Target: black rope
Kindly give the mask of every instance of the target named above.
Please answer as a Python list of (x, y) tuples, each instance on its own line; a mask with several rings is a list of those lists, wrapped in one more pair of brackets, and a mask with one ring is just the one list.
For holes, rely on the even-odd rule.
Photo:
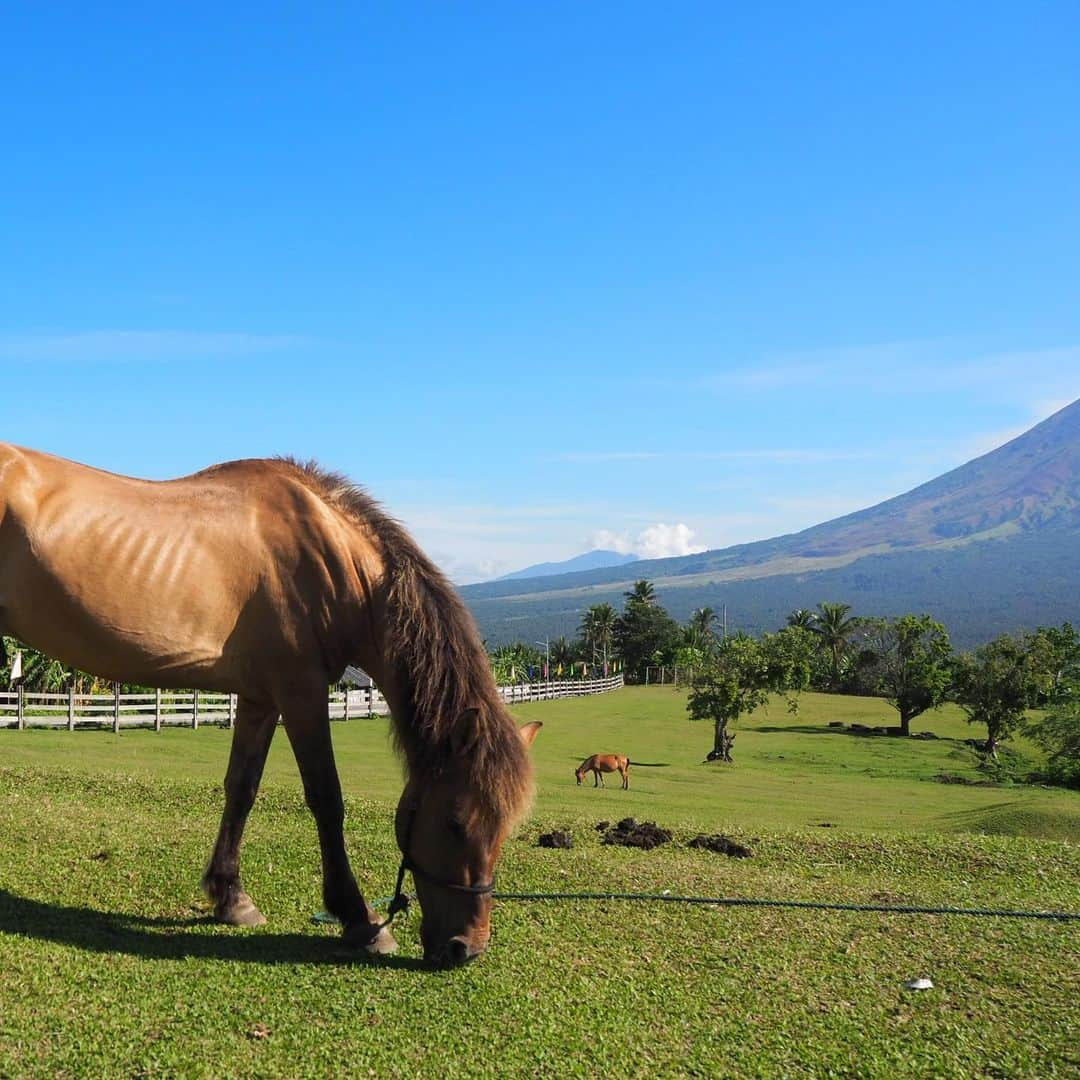
[[(613, 893), (590, 892), (584, 893), (538, 893), (494, 892), (493, 899), (511, 901), (629, 901), (675, 903), (710, 906), (739, 907), (756, 907), (912, 914), (1016, 918), (1056, 921), (1080, 921), (1080, 913), (1071, 912), (937, 906), (894, 905), (727, 897), (702, 897), (661, 894)], [(391, 898), (376, 900), (376, 904), (391, 903)]]
[(1025, 918), (1063, 921), (1080, 920), (1080, 913), (1067, 912), (933, 906), (895, 905), (724, 897), (699, 897), (662, 894), (608, 893), (496, 893), (494, 898), (504, 900), (597, 900), (648, 901), (734, 907), (761, 907), (876, 912), (899, 914), (930, 914)]

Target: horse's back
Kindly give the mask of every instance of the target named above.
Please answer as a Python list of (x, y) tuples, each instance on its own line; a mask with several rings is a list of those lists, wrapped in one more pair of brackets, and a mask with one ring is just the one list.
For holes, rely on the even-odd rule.
[(184, 683), (202, 674), (204, 683), (236, 685), (238, 674), (221, 661), (227, 652), (238, 654), (296, 647), (303, 611), (318, 609), (326, 583), (328, 562), (340, 561), (341, 520), (281, 462), (257, 460), (229, 462), (177, 480), (149, 481), (114, 474), (20, 447), (0, 446), (0, 628), (75, 666), (137, 682)]

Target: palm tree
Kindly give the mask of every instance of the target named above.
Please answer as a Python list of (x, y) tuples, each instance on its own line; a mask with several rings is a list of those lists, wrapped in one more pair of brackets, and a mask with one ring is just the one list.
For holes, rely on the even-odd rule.
[(815, 613), (807, 609), (794, 609), (787, 617), (786, 624), (790, 627), (811, 630), (813, 629), (816, 619)]
[(706, 655), (711, 655), (717, 646), (717, 636), (713, 627), (717, 620), (716, 611), (710, 607), (703, 607), (693, 612), (683, 632), (684, 646), (691, 649), (697, 650)]
[(586, 648), (591, 649), (594, 660), (598, 654), (602, 656), (606, 671), (610, 648), (613, 640), (617, 614), (614, 608), (609, 603), (601, 603), (588, 608), (582, 618), (579, 630)]
[(569, 667), (573, 660), (574, 648), (564, 635), (550, 642), (549, 652), (552, 674), (561, 669)]
[(650, 605), (654, 603), (656, 599), (654, 586), (647, 580), (643, 579), (635, 582), (632, 590), (624, 593), (624, 597), (628, 604), (640, 603)]
[(852, 634), (859, 624), (859, 618), (848, 618), (847, 614), (851, 609), (851, 605), (840, 603), (820, 603), (810, 629), (820, 638), (821, 646), (829, 652), (831, 659), (832, 678), (834, 685), (839, 679), (842, 656)]
[(707, 606), (695, 610), (692, 614), (689, 621), (690, 627), (703, 637), (716, 636), (712, 626), (717, 620), (717, 614), (713, 608)]

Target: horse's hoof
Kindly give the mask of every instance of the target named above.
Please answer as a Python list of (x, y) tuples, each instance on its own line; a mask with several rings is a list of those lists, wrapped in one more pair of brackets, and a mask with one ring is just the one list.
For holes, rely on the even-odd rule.
[(372, 955), (388, 955), (397, 951), (398, 943), (388, 928), (369, 923), (354, 923), (343, 930), (343, 940), (350, 945), (363, 948), (366, 952)]
[(240, 927), (253, 927), (265, 925), (267, 921), (265, 917), (246, 893), (241, 893), (228, 907), (218, 907), (215, 911), (215, 917), (224, 924)]

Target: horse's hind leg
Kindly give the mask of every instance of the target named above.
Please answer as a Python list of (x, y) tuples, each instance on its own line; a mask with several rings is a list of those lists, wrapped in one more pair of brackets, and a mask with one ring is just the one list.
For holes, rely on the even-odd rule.
[(344, 804), (331, 741), (324, 682), (316, 696), (298, 701), (284, 712), (285, 727), (301, 774), (307, 804), (316, 819), (322, 859), (324, 907), (342, 923), (346, 938), (373, 953), (395, 952), (397, 944), (376, 913), (365, 902), (350, 867), (344, 841)]
[(627, 790), (629, 786), (629, 765), (627, 765), (622, 769), (620, 770), (622, 781), (622, 789)]
[(229, 762), (225, 779), (225, 806), (215, 847), (202, 880), (203, 889), (214, 903), (215, 917), (224, 923), (240, 926), (262, 925), (266, 920), (242, 887), (239, 872), (239, 852), (246, 820), (254, 802), (277, 721), (277, 709), (241, 698), (238, 704)]

